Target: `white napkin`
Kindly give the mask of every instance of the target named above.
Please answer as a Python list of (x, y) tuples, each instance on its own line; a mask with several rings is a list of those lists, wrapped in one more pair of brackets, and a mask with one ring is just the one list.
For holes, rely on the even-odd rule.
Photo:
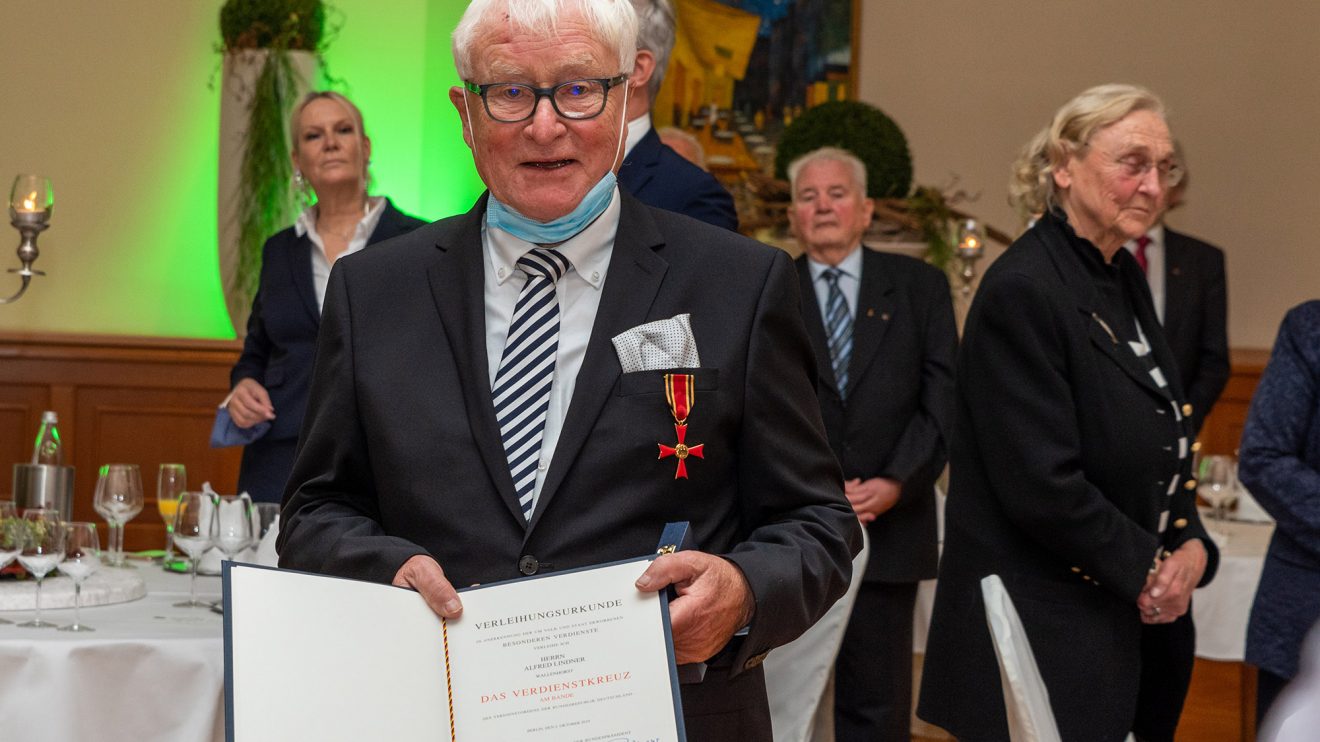
[(696, 344), (690, 326), (690, 314), (684, 313), (669, 319), (656, 321), (635, 327), (612, 338), (623, 372), (628, 373), (640, 371), (681, 368), (700, 368), (700, 362)]

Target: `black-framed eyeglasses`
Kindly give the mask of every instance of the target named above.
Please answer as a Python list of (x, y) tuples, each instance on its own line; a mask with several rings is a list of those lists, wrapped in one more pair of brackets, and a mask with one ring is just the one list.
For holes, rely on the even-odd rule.
[(531, 118), (541, 98), (548, 98), (557, 114), (565, 119), (582, 120), (594, 118), (604, 111), (610, 89), (623, 83), (629, 77), (626, 73), (610, 78), (590, 78), (566, 81), (551, 87), (542, 88), (516, 83), (494, 83), (481, 85), (465, 80), (464, 85), (467, 90), (480, 95), (487, 113), (493, 120), (505, 123), (515, 123)]

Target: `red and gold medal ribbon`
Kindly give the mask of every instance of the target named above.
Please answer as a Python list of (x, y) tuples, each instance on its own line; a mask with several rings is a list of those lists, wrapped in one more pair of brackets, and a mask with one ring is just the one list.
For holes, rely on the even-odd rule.
[(704, 444), (689, 446), (685, 443), (687, 425), (686, 421), (695, 402), (695, 382), (693, 374), (665, 374), (664, 379), (666, 399), (674, 419), (677, 442), (675, 446), (659, 445), (659, 460), (673, 455), (677, 460), (675, 479), (688, 479), (686, 464), (687, 457), (704, 458)]
[(676, 423), (680, 425), (685, 424), (688, 416), (695, 401), (695, 385), (694, 374), (665, 374), (664, 378), (666, 398)]

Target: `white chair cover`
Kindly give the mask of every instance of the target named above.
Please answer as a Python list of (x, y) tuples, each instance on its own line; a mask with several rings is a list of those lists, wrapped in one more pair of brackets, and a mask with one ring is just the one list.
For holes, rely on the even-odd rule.
[(772, 651), (764, 663), (766, 687), (771, 714), (773, 737), (776, 742), (817, 742), (833, 739), (833, 674), (834, 664), (858, 593), (869, 555), (869, 538), (863, 527), (864, 547), (853, 560), (853, 576), (847, 592), (811, 627), (797, 639)]
[(1011, 599), (998, 575), (989, 575), (981, 580), (981, 588), (986, 610), (986, 618), (992, 635), (999, 666), (1011, 742), (1062, 742), (1052, 711), (1047, 690), (1042, 680), (1026, 634)]

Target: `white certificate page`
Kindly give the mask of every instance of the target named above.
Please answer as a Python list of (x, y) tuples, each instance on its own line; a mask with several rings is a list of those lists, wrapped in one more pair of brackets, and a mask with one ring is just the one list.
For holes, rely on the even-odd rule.
[(226, 563), (226, 739), (233, 741), (284, 739), (491, 742), (501, 740), (540, 740), (570, 742), (679, 742), (684, 739), (667, 619), (667, 607), (657, 593), (640, 593), (633, 584), (651, 562), (640, 560), (469, 589), (461, 593), (465, 611), (458, 620), (440, 621), (417, 593), (385, 585)]
[(464, 612), (459, 620), (446, 622), (456, 740), (560, 740), (567, 742), (630, 740), (679, 740), (676, 718), (679, 712), (663, 610), (658, 593), (639, 593), (634, 583), (650, 562), (635, 561), (462, 592)]

